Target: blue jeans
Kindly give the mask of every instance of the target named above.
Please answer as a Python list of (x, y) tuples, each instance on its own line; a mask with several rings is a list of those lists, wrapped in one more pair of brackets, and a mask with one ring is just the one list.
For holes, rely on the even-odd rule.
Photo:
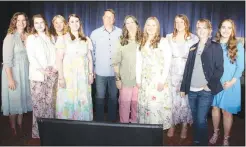
[(116, 121), (117, 113), (117, 106), (118, 102), (117, 95), (118, 90), (116, 86), (115, 76), (102, 76), (96, 75), (96, 121), (104, 121), (104, 100), (106, 96), (106, 88), (108, 91), (108, 97), (109, 95), (108, 102), (108, 120), (111, 121)]
[(189, 103), (192, 112), (193, 122), (193, 130), (192, 128), (193, 136), (193, 142), (199, 143), (200, 145), (207, 146), (208, 144), (208, 133), (207, 116), (213, 100), (213, 96), (210, 91), (201, 90), (203, 91), (201, 91), (196, 92), (190, 91), (188, 95)]

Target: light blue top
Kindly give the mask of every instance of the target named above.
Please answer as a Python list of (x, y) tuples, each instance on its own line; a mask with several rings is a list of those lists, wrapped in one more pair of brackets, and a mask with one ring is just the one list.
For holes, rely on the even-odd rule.
[[(3, 42), (3, 46), (2, 50), (3, 54), (3, 62), (2, 77), (1, 82), (2, 86), (1, 88), (2, 102), (2, 111), (5, 116), (16, 114), (22, 114), (32, 110), (32, 103), (29, 80), (29, 63), (28, 59), (25, 45), (21, 38), (20, 33), (16, 32), (12, 34), (8, 34), (5, 38)], [(15, 82), (16, 88), (17, 89), (13, 90), (9, 89), (8, 84), (8, 79), (5, 70), (7, 67), (11, 68), (12, 72), (12, 77)]]
[(114, 53), (116, 50), (117, 41), (118, 41), (122, 31), (121, 29), (115, 26), (113, 27), (113, 31), (109, 33), (105, 28), (103, 25), (102, 27), (101, 27), (97, 29), (92, 32), (90, 37), (92, 41), (93, 47), (93, 53), (92, 53), (94, 64), (94, 71), (95, 71), (97, 75), (104, 76), (115, 76), (112, 64), (112, 57)]

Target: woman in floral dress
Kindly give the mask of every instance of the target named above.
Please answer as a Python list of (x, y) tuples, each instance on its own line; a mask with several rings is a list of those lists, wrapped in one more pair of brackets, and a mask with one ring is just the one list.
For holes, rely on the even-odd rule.
[(188, 56), (189, 50), (189, 48), (193, 45), (199, 41), (198, 37), (190, 33), (189, 28), (189, 21), (186, 15), (180, 14), (175, 17), (174, 24), (174, 32), (170, 34), (167, 34), (167, 38), (171, 48), (172, 52), (172, 63), (170, 73), (171, 77), (171, 81), (172, 103), (172, 126), (169, 130), (167, 136), (171, 138), (174, 134), (175, 129), (175, 125), (182, 123), (182, 127), (180, 137), (184, 139), (187, 135), (187, 123), (192, 124), (192, 117), (191, 112), (188, 101), (188, 97), (182, 98), (180, 96), (180, 88), (183, 76), (186, 61)]
[(61, 119), (84, 120), (89, 121), (93, 120), (92, 100), (91, 93), (91, 85), (93, 82), (93, 68), (91, 52), (92, 46), (90, 39), (84, 35), (82, 26), (81, 22), (79, 18), (76, 14), (71, 14), (68, 19), (69, 26), (68, 29), (68, 33), (64, 37), (64, 44), (58, 46), (64, 46), (64, 48), (58, 48), (57, 52), (58, 54), (58, 58), (57, 62), (59, 74), (58, 86), (59, 86), (58, 90), (56, 106), (56, 117)]
[(160, 26), (159, 22), (156, 17), (151, 17), (147, 19), (145, 24), (142, 43), (141, 42), (140, 50), (137, 54), (136, 76), (137, 84), (139, 88), (138, 101), (138, 117), (137, 122), (147, 124), (163, 124), (163, 129), (169, 129), (171, 126), (171, 111), (172, 103), (170, 95), (170, 81), (168, 77), (169, 76), (169, 72), (171, 61), (171, 53), (166, 39), (160, 37)]
[(56, 57), (55, 48), (51, 40), (47, 22), (43, 16), (39, 14), (33, 16), (33, 23), (34, 25), (31, 32), (31, 35), (28, 36), (26, 46), (28, 58), (30, 63), (29, 70), (29, 74), (31, 94), (32, 99), (33, 111), (32, 138), (39, 138), (39, 134), (37, 120), (38, 117), (45, 118), (54, 118), (53, 98), (54, 94), (54, 86), (57, 79), (57, 71), (55, 68), (55, 63)]

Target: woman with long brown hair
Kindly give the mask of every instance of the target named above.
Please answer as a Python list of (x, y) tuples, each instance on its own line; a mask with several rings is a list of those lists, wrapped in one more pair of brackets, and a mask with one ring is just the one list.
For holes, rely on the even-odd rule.
[(59, 48), (57, 51), (58, 55), (57, 62), (59, 75), (58, 82), (58, 91), (56, 103), (56, 117), (60, 119), (82, 120), (87, 121), (93, 121), (93, 111), (91, 91), (91, 85), (93, 82), (93, 64), (91, 52), (92, 48), (92, 44), (89, 38), (85, 36), (83, 29), (82, 23), (78, 15), (74, 14), (70, 14), (68, 18), (68, 33), (64, 37), (64, 48)]
[(171, 128), (171, 113), (172, 103), (171, 99), (170, 86), (169, 73), (171, 62), (171, 53), (169, 45), (166, 39), (160, 37), (160, 25), (158, 19), (155, 17), (149, 17), (146, 21), (144, 28), (143, 37), (141, 42), (140, 49), (137, 53), (136, 68), (136, 74), (137, 86), (139, 87), (138, 100), (138, 113), (137, 122), (147, 124), (163, 124), (163, 130)]
[(234, 21), (230, 19), (225, 19), (219, 24), (218, 31), (216, 35), (216, 41), (221, 44), (223, 50), (224, 60), (224, 72), (221, 81), (224, 90), (217, 94), (214, 98), (212, 105), (213, 106), (212, 113), (214, 132), (212, 137), (210, 140), (210, 144), (216, 144), (219, 134), (219, 125), (221, 116), (220, 111), (222, 108), (223, 120), (224, 132), (224, 136), (223, 145), (229, 145), (229, 141), (230, 131), (232, 126), (233, 120), (233, 114), (237, 114), (241, 109), (241, 89), (240, 78), (244, 69), (244, 53), (245, 55), (243, 44), (238, 42), (236, 38), (236, 27)]
[(182, 127), (180, 135), (181, 138), (184, 139), (187, 137), (187, 124), (191, 124), (192, 122), (192, 118), (191, 111), (189, 107), (188, 97), (181, 98), (180, 93), (180, 88), (183, 76), (186, 61), (188, 56), (189, 50), (189, 48), (193, 45), (199, 41), (198, 37), (190, 32), (189, 27), (190, 27), (189, 22), (187, 16), (183, 14), (180, 14), (175, 17), (174, 22), (174, 28), (173, 33), (169, 34), (167, 34), (168, 41), (170, 45), (172, 52), (172, 63), (170, 73), (171, 77), (171, 81), (172, 103), (173, 103), (172, 108), (172, 126), (169, 130), (167, 134), (168, 137), (172, 137), (174, 135), (175, 131), (175, 125), (182, 123)]
[[(141, 30), (139, 24), (137, 20), (134, 16), (130, 15), (129, 15), (127, 16), (126, 16), (124, 21), (122, 34), (119, 41), (117, 46), (117, 50), (113, 57), (112, 63), (113, 63), (115, 73), (116, 77), (116, 85), (120, 92), (119, 101), (119, 108), (120, 122), (123, 123), (136, 123), (137, 121), (137, 106), (138, 88), (136, 84), (136, 53), (138, 49), (141, 42)], [(131, 117), (129, 117), (130, 115), (131, 113)]]
[(41, 14), (36, 14), (38, 15), (34, 15), (32, 19), (33, 25), (31, 33), (27, 39), (27, 51), (28, 57), (30, 64), (29, 73), (30, 85), (33, 109), (33, 117), (32, 134), (32, 138), (39, 138), (38, 126), (37, 121), (37, 117), (50, 118), (54, 118), (54, 104), (53, 106), (54, 87), (57, 77), (57, 71), (55, 68), (55, 62), (56, 58), (55, 47), (51, 41), (50, 33), (49, 32), (47, 22)]
[(22, 128), (23, 113), (27, 113), (28, 111), (32, 111), (32, 105), (31, 101), (30, 88), (28, 76), (28, 72), (29, 65), (26, 50), (26, 38), (29, 31), (29, 22), (28, 18), (26, 14), (22, 12), (16, 12), (12, 17), (10, 23), (8, 31), (3, 43), (3, 58), (2, 81), (2, 105), (3, 115), (9, 116), (11, 129), (12, 129), (12, 134), (16, 136), (16, 121), (19, 129), (21, 132)]

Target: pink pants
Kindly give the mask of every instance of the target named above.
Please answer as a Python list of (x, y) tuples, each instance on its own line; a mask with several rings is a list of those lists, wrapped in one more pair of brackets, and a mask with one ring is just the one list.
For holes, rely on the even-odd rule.
[[(138, 92), (138, 88), (135, 86), (130, 88), (126, 87), (122, 87), (120, 90), (119, 103), (119, 108), (120, 122), (123, 123), (127, 123), (131, 122), (132, 123), (136, 123), (137, 119), (137, 106)], [(130, 115), (131, 113), (131, 117), (129, 117)]]

